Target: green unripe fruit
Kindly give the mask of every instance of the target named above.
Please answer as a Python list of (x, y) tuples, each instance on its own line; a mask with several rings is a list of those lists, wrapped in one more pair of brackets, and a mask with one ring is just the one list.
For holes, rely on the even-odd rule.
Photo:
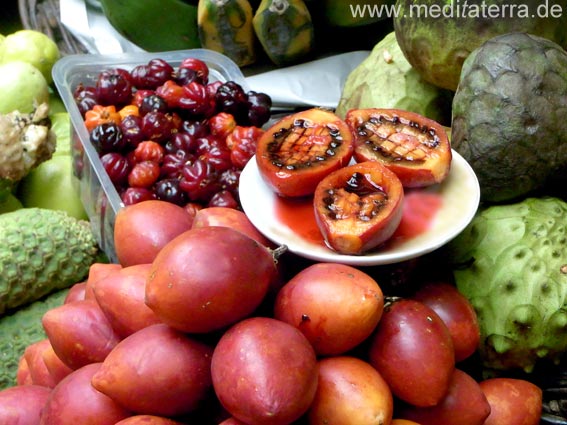
[(567, 349), (567, 203), (557, 198), (529, 198), (514, 204), (491, 206), (479, 212), (469, 225), (447, 248), (454, 265), (454, 276), (458, 290), (471, 301), (477, 313), (481, 330), (480, 352), (484, 365), (491, 369), (522, 369), (530, 373), (540, 358), (558, 362)]
[(378, 108), (391, 108), (407, 110), (417, 113), (444, 124), (449, 124), (452, 96), (452, 92), (441, 89), (425, 81), (421, 76), (409, 63), (402, 52), (396, 40), (395, 33), (391, 32), (382, 39), (373, 49), (367, 58), (362, 61), (348, 76), (344, 85), (336, 112), (340, 117), (344, 117), (349, 109)]
[(60, 52), (56, 43), (50, 37), (43, 33), (35, 30), (27, 29), (23, 29), (7, 35), (0, 45), (0, 63), (6, 63), (14, 61), (21, 61), (28, 62), (39, 70), (49, 84), (52, 82), (52, 68), (54, 64), (60, 57)]
[(39, 70), (29, 63), (21, 61), (8, 62), (0, 65), (0, 106), (0, 114), (6, 114), (17, 110), (22, 113), (29, 113), (33, 112), (36, 106), (49, 101), (49, 87), (47, 82)]

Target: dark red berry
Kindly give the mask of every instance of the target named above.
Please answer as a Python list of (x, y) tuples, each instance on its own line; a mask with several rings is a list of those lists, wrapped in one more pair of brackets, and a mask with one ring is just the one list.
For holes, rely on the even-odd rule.
[(187, 153), (197, 153), (197, 138), (185, 132), (180, 131), (173, 134), (166, 142), (164, 146), (166, 152), (168, 153), (175, 154), (181, 150)]
[(191, 201), (195, 201), (208, 202), (213, 195), (219, 190), (220, 186), (218, 179), (218, 174), (212, 165), (201, 159), (198, 158), (190, 163), (187, 163), (182, 169), (182, 177), (180, 181), (180, 188), (186, 192)]
[(116, 152), (109, 152), (101, 156), (101, 161), (104, 168), (113, 184), (118, 187), (121, 187), (127, 184), (128, 180), (128, 175), (130, 170), (130, 166), (128, 161), (126, 157)]
[(153, 93), (143, 98), (139, 107), (139, 112), (141, 116), (145, 115), (149, 112), (156, 111), (164, 113), (168, 112), (169, 108), (167, 103), (162, 97), (155, 93)]
[(79, 86), (75, 89), (74, 94), (74, 99), (77, 106), (82, 116), (84, 117), (86, 112), (91, 109), (97, 104), (96, 93), (96, 88), (92, 86), (84, 86), (80, 83)]
[(248, 124), (253, 126), (260, 127), (264, 124), (270, 119), (271, 115), (272, 100), (270, 96), (266, 94), (253, 91), (249, 91), (247, 94), (248, 102)]
[(183, 86), (183, 94), (178, 102), (178, 106), (194, 117), (209, 117), (214, 113), (215, 107), (215, 99), (210, 96), (203, 85), (196, 82), (192, 82)]
[(123, 105), (131, 102), (132, 96), (132, 86), (128, 72), (122, 69), (118, 68), (116, 69), (104, 70), (99, 73), (96, 83), (96, 94), (97, 102), (102, 105)]
[(162, 178), (182, 178), (182, 170), (185, 165), (190, 163), (195, 160), (195, 156), (191, 154), (181, 150), (180, 149), (177, 153), (167, 154), (163, 158), (160, 170), (160, 174)]
[(142, 130), (142, 118), (137, 115), (128, 115), (122, 119), (119, 126), (121, 130), (125, 144), (128, 149), (133, 149), (141, 142), (145, 140), (145, 136)]
[(218, 180), (220, 185), (221, 190), (227, 190), (234, 194), (233, 195), (238, 193), (238, 187), (241, 170), (237, 168), (233, 167), (229, 169), (224, 171), (220, 175)]
[(208, 126), (205, 121), (193, 120), (184, 120), (181, 126), (181, 131), (193, 136), (196, 138), (203, 137), (207, 136), (209, 134), (209, 130)]
[(155, 193), (151, 190), (146, 188), (136, 188), (130, 187), (121, 193), (121, 199), (124, 205), (130, 205), (135, 204), (142, 201), (156, 199)]
[(216, 112), (226, 112), (232, 114), (238, 124), (244, 124), (248, 119), (248, 101), (247, 96), (243, 88), (237, 83), (233, 81), (227, 81), (219, 86), (215, 95)]
[(140, 89), (154, 89), (163, 84), (167, 81), (173, 78), (174, 68), (167, 62), (161, 59), (152, 59), (146, 64), (139, 65), (133, 68), (131, 75), (132, 81), (135, 86)]
[(174, 131), (174, 125), (170, 116), (165, 113), (157, 111), (152, 111), (143, 116), (142, 121), (141, 128), (146, 140), (152, 140), (159, 143), (164, 142), (171, 137)]
[(174, 75), (174, 81), (178, 84), (182, 86), (188, 84), (192, 82), (197, 82), (201, 84), (204, 84), (203, 80), (200, 78), (195, 70), (188, 68), (179, 68), (177, 72)]
[(204, 84), (208, 83), (209, 75), (209, 68), (207, 64), (203, 61), (196, 58), (189, 57), (184, 59), (179, 66), (180, 69), (186, 68), (195, 71), (202, 82)]
[(238, 202), (230, 191), (225, 190), (221, 190), (213, 195), (213, 197), (209, 201), (207, 205), (209, 207), (223, 207), (236, 209), (240, 206)]
[(100, 124), (94, 127), (90, 134), (90, 141), (94, 148), (101, 154), (109, 152), (120, 152), (126, 144), (121, 130), (118, 124), (110, 122)]
[(200, 157), (210, 164), (214, 167), (216, 171), (221, 172), (227, 170), (231, 168), (233, 164), (231, 160), (231, 151), (227, 148), (225, 144), (217, 143), (202, 153), (201, 153)]
[(140, 108), (142, 104), (143, 99), (146, 97), (156, 93), (154, 90), (144, 89), (139, 89), (137, 90), (136, 90), (133, 96), (131, 103)]
[(180, 188), (179, 179), (173, 178), (167, 178), (156, 182), (154, 189), (157, 199), (166, 201), (182, 206), (186, 204), (188, 200), (187, 194)]

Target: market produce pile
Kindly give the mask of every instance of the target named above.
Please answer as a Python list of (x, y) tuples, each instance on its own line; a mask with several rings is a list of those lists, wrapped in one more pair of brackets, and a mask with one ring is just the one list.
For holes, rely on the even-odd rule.
[[(367, 28), (380, 31), (380, 26), (391, 27), (391, 21), (386, 20), (387, 15), (372, 14), (363, 12), (368, 2), (357, 0), (347, 3), (342, 0), (204, 0), (150, 0), (142, 3), (130, 0), (102, 0), (101, 4), (105, 15), (112, 26), (130, 41), (146, 51), (154, 52), (202, 47), (225, 54), (240, 66), (244, 67), (260, 63), (268, 63), (278, 66), (294, 64), (310, 59), (340, 45), (342, 49), (351, 50), (370, 48), (373, 44), (372, 37), (368, 37)], [(370, 3), (374, 5), (392, 6), (394, 0), (374, 0)], [(360, 15), (352, 14), (352, 6), (361, 10)], [(163, 9), (171, 13), (162, 14)]]
[[(463, 425), (567, 425), (565, 356), (567, 351), (567, 198), (564, 193), (567, 135), (567, 59), (564, 17), (550, 27), (526, 18), (527, 35), (518, 20), (498, 21), (481, 34), (471, 21), (460, 22), (462, 33), (476, 36), (450, 38), (456, 22), (424, 19), (409, 20), (392, 19), (393, 30), (378, 41), (366, 60), (347, 77), (337, 109), (311, 108), (272, 118), (270, 94), (247, 91), (235, 81), (210, 80), (208, 64), (190, 56), (175, 66), (158, 57), (129, 69), (102, 67), (91, 82), (78, 82), (72, 93), (89, 139), (124, 206), (117, 212), (112, 231), (114, 263), (98, 247), (95, 217), (88, 217), (77, 193), (78, 145), (71, 146), (72, 124), (53, 87), (48, 70), (60, 58), (47, 37), (31, 31), (0, 39), (0, 81), (19, 82), (21, 97), (0, 98), (0, 159), (0, 335), (0, 423), (67, 424), (172, 424), (273, 425), (300, 424)], [(336, 254), (362, 258), (393, 243), (410, 194), (432, 193), (449, 178), (455, 152), (467, 160), (479, 179), (481, 201), (471, 223), (453, 239), (435, 251), (397, 263), (359, 266), (303, 258), (259, 232), (242, 207), (239, 195), (239, 174), (253, 160), (262, 181), (277, 198), (292, 202), (309, 200), (323, 245)], [(300, 35), (299, 10), (312, 2), (292, 2), (281, 19), (264, 15), (277, 0), (220, 2), (211, 0), (175, 5), (195, 20), (193, 41), (224, 40), (219, 28), (235, 30), (233, 40), (247, 39), (253, 31), (267, 50), (261, 31), (292, 23), (296, 40), (311, 40)], [(337, 2), (327, 1), (328, 21), (347, 19)], [(217, 48), (246, 60), (250, 43)], [(252, 27), (237, 30), (235, 17), (245, 17)], [(419, 62), (415, 46), (428, 47), (420, 59), (436, 58)], [(20, 36), (27, 40), (26, 54), (18, 48)], [(440, 30), (448, 42), (434, 42)], [(408, 7), (413, 1), (398, 0), (399, 7)], [(30, 47), (44, 46), (32, 56)], [(50, 64), (40, 68), (38, 56)]]

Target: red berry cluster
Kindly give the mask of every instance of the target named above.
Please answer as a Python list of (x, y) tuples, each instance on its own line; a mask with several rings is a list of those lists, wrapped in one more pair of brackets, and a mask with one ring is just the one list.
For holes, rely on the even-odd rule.
[(130, 70), (119, 68), (105, 69), (98, 74), (94, 85), (79, 84), (74, 91), (75, 100), (89, 130), (90, 141), (99, 154), (103, 165), (125, 205), (149, 199), (165, 200), (179, 205), (220, 206), (239, 208), (238, 185), (240, 172), (255, 152), (257, 140), (263, 132), (262, 127), (270, 118), (271, 99), (268, 94), (245, 90), (235, 81), (209, 81), (209, 66), (197, 58), (187, 58), (176, 68), (163, 59), (153, 59)]

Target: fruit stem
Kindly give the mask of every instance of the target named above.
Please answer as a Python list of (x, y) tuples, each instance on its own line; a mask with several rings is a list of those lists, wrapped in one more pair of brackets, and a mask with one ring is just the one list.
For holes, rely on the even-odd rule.
[(287, 245), (283, 244), (276, 248), (272, 250), (271, 250), (273, 258), (275, 263), (277, 263), (279, 258), (286, 252), (287, 252), (288, 248)]
[(273, 13), (275, 13), (279, 15), (283, 15), (288, 8), (290, 3), (286, 0), (273, 0), (270, 6), (269, 7), (269, 11)]
[(384, 309), (387, 309), (391, 307), (394, 303), (399, 301), (403, 299), (403, 297), (397, 296), (385, 296), (384, 299)]

